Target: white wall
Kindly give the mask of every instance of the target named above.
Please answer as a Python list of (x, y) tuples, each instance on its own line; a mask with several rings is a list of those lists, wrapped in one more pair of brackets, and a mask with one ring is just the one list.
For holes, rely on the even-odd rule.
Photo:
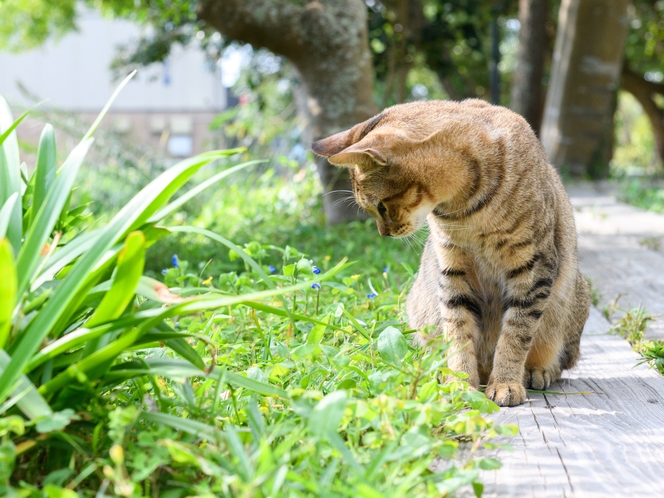
[[(73, 111), (99, 111), (116, 88), (117, 82), (112, 81), (109, 67), (117, 46), (138, 39), (142, 29), (129, 21), (103, 19), (97, 12), (83, 11), (78, 19), (79, 32), (69, 34), (58, 41), (48, 41), (43, 47), (27, 52), (16, 54), (0, 53), (0, 92), (13, 104), (26, 105), (30, 103), (23, 98), (16, 85), (18, 80), (32, 93), (41, 99), (50, 98), (48, 104), (61, 109)], [(156, 64), (141, 70), (120, 94), (113, 106), (113, 111), (135, 112), (192, 111), (217, 111), (225, 108), (226, 94), (222, 86), (218, 66), (214, 66), (212, 72), (202, 52), (194, 47), (184, 50), (178, 47), (174, 50), (166, 65)], [(165, 81), (166, 71), (170, 82)]]

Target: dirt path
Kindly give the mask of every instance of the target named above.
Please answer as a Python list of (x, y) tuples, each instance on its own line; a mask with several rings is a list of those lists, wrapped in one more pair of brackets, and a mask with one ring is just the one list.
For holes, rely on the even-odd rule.
[[(586, 394), (551, 395), (529, 394), (530, 401), (519, 407), (503, 409), (493, 418), (498, 422), (518, 424), (521, 433), (508, 441), (514, 451), (500, 451), (503, 467), (498, 472), (484, 472), (485, 497), (594, 497), (627, 496), (631, 498), (661, 496), (664, 471), (664, 378), (646, 365), (636, 366), (640, 358), (623, 338), (607, 333), (610, 325), (598, 309), (593, 308), (582, 338), (581, 359), (575, 370), (563, 372), (563, 379), (549, 389), (569, 393), (582, 392)], [(600, 308), (622, 292), (621, 305), (635, 307), (641, 304), (650, 312), (663, 314), (646, 333), (649, 338), (664, 338), (664, 217), (633, 208), (617, 202), (607, 191), (587, 185), (569, 187), (579, 232), (579, 250), (581, 269), (601, 292)]]

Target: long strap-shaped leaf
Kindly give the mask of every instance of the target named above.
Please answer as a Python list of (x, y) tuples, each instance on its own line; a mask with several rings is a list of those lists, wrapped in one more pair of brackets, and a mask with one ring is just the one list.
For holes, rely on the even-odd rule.
[(34, 188), (29, 226), (34, 222), (41, 207), (46, 201), (47, 196), (52, 186), (56, 179), (57, 166), (55, 137), (53, 127), (48, 123), (44, 128), (41, 135), (38, 149), (37, 160), (34, 175)]
[[(221, 172), (202, 182), (198, 185), (179, 197), (174, 201), (170, 203), (154, 215), (149, 221), (151, 223), (157, 223), (174, 212), (191, 199), (222, 179), (241, 170), (253, 165), (267, 162), (264, 160), (254, 160), (236, 165)], [(244, 152), (244, 148), (229, 150), (229, 152), (237, 151), (237, 153)]]
[(12, 217), (14, 208), (17, 202), (19, 197), (19, 193), (14, 193), (8, 198), (0, 208), (0, 238), (6, 237), (8, 227)]
[[(7, 404), (12, 405), (15, 403), (26, 416), (31, 419), (52, 415), (52, 410), (44, 398), (39, 393), (34, 385), (30, 381), (27, 376), (23, 375), (19, 377), (14, 393), (14, 399), (10, 400)], [(5, 351), (0, 349), (0, 368), (6, 368), (10, 361), (10, 357)], [(5, 408), (10, 408), (6, 405), (0, 412), (0, 417)]]
[[(137, 328), (128, 332), (116, 340), (73, 365), (39, 388), (40, 393), (47, 396), (51, 395), (75, 379), (77, 373), (89, 373), (98, 364), (114, 358), (133, 345), (154, 326), (167, 318), (202, 311), (253, 301), (289, 293), (309, 287), (312, 282), (319, 282), (333, 276), (346, 267), (345, 259), (324, 274), (318, 275), (312, 280), (285, 287), (234, 296), (208, 297), (203, 296), (166, 308), (149, 311), (149, 318), (142, 320)], [(190, 367), (197, 368), (189, 362)], [(65, 338), (59, 341), (64, 342)]]
[(125, 245), (118, 257), (118, 262), (111, 286), (89, 320), (85, 324), (86, 328), (90, 328), (119, 317), (133, 298), (143, 270), (145, 259), (145, 238), (142, 232), (138, 231), (130, 233), (126, 240)]
[(23, 244), (17, 258), (17, 266), (19, 277), (19, 284), (18, 291), (20, 297), (27, 289), (35, 271), (38, 266), (42, 249), (52, 232), (68, 199), (76, 177), (86, 155), (93, 141), (92, 137), (82, 142), (73, 149), (63, 165), (56, 179), (53, 183), (44, 201), (28, 231)]
[[(73, 241), (57, 251), (46, 263), (40, 273), (33, 282), (31, 288), (36, 289), (47, 281), (52, 279), (55, 274), (82, 254), (94, 246), (101, 229), (97, 229), (79, 236)], [(249, 161), (229, 168), (217, 174), (190, 190), (162, 208), (147, 221), (148, 225), (158, 222), (175, 211), (187, 201), (227, 176), (245, 168), (264, 161)], [(226, 151), (229, 154), (244, 151), (240, 148)], [(148, 236), (149, 230), (142, 227), (141, 228)], [(155, 230), (154, 226), (151, 230)]]
[(0, 350), (3, 350), (11, 329), (13, 312), (16, 304), (17, 288), (17, 278), (12, 249), (7, 238), (1, 238), (0, 234)]
[(197, 156), (179, 163), (164, 172), (136, 195), (110, 222), (108, 226), (101, 230), (94, 246), (78, 260), (56, 289), (47, 303), (25, 332), (23, 338), (14, 351), (11, 363), (0, 376), (0, 403), (7, 397), (10, 386), (17, 380), (27, 363), (53, 328), (86, 281), (88, 275), (111, 247), (128, 233), (145, 222), (190, 178), (203, 166), (229, 154), (223, 151), (216, 151)]
[(189, 361), (176, 359), (165, 358), (153, 359), (149, 358), (140, 362), (133, 362), (116, 366), (108, 375), (108, 379), (129, 378), (144, 375), (158, 375), (169, 378), (197, 377), (196, 376), (219, 379), (222, 371), (225, 381), (237, 387), (241, 387), (265, 395), (274, 395), (287, 398), (287, 392), (268, 383), (258, 381), (227, 370), (219, 366), (215, 367), (211, 372), (204, 372), (192, 365)]
[[(15, 192), (19, 197), (12, 210), (7, 231), (7, 235), (16, 255), (20, 248), (22, 237), (22, 212), (20, 167), (18, 143), (15, 130), (13, 130), (5, 137), (3, 142), (0, 146), (0, 205), (4, 204)], [(0, 96), (0, 134), (4, 136), (5, 132), (10, 130), (14, 122), (11, 111), (4, 97)]]
[(27, 110), (6, 129), (4, 131), (0, 136), (0, 147), (10, 135), (12, 134), (17, 127), (29, 114), (32, 110), (47, 101), (45, 100), (38, 103), (29, 109)]

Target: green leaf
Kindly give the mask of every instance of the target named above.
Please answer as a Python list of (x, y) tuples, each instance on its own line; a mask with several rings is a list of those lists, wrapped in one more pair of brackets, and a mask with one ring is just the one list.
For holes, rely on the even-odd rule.
[(377, 345), (381, 358), (385, 361), (392, 364), (400, 364), (403, 360), (408, 352), (408, 345), (402, 333), (394, 327), (390, 326), (381, 332), (378, 338)]
[(191, 226), (179, 226), (177, 227), (169, 227), (168, 229), (173, 232), (196, 233), (204, 236), (221, 243), (230, 249), (245, 261), (265, 282), (268, 287), (272, 289), (276, 288), (275, 284), (265, 272), (260, 265), (243, 250), (232, 242), (224, 237), (205, 229)]
[(483, 458), (479, 463), (480, 468), (484, 470), (495, 470), (501, 468), (502, 465), (500, 461), (496, 459), (492, 458)]
[(371, 336), (362, 324), (360, 324), (358, 320), (352, 315), (341, 305), (339, 307), (345, 316), (350, 320), (354, 327), (363, 337), (369, 341), (371, 341)]
[[(215, 175), (191, 189), (163, 208), (155, 214), (153, 218), (147, 221), (155, 223), (173, 213), (188, 201), (196, 196), (209, 187), (217, 183), (222, 179), (241, 170), (253, 165), (266, 162), (266, 160), (252, 160), (229, 168)], [(226, 151), (227, 155), (231, 155), (242, 152), (247, 149), (243, 148), (231, 149)]]
[(431, 398), (437, 395), (439, 387), (438, 381), (434, 379), (424, 384), (420, 389), (417, 399), (421, 402), (425, 402)]
[(32, 225), (33, 220), (35, 219), (39, 210), (46, 200), (47, 195), (56, 179), (57, 166), (55, 137), (53, 129), (50, 124), (46, 124), (42, 132), (40, 139), (34, 176), (34, 189), (32, 201), (30, 220), (28, 226)]
[(6, 236), (16, 202), (18, 201), (19, 193), (12, 193), (9, 197), (4, 203), (0, 209), (0, 238), (5, 238)]
[(0, 96), (0, 135), (9, 132), (0, 145), (0, 205), (4, 205), (7, 200), (15, 193), (18, 197), (10, 214), (6, 235), (12, 245), (15, 255), (19, 252), (23, 235), (22, 228), (22, 207), (19, 151), (16, 133), (12, 128), (14, 121), (12, 113), (4, 97)]
[(164, 341), (164, 343), (183, 358), (193, 364), (197, 369), (204, 370), (206, 366), (203, 360), (192, 346), (183, 338), (177, 338), (175, 339), (169, 339)]
[[(45, 395), (49, 395), (61, 389), (74, 379), (81, 378), (82, 374), (89, 372), (97, 365), (116, 357), (130, 347), (155, 325), (168, 317), (204, 311), (283, 294), (306, 288), (311, 285), (311, 280), (291, 286), (259, 292), (236, 296), (211, 297), (205, 296), (192, 299), (163, 310), (151, 320), (142, 321), (139, 327), (123, 335), (110, 344), (71, 366), (66, 370), (39, 388), (39, 392)], [(227, 374), (230, 382), (262, 394), (285, 396), (285, 391), (266, 384), (263, 384), (229, 372)], [(316, 281), (332, 277), (347, 266), (345, 259), (324, 274), (317, 276)], [(145, 375), (145, 371), (124, 372), (121, 378), (129, 378), (139, 375)], [(71, 271), (57, 289), (60, 290), (67, 278), (71, 278)], [(170, 371), (160, 374), (166, 376), (176, 376)], [(195, 369), (195, 373), (191, 373), (187, 375), (201, 375), (201, 372)], [(112, 372), (104, 378), (112, 379)], [(185, 362), (191, 372), (192, 365)], [(48, 304), (40, 313), (47, 309)], [(0, 379), (5, 377), (7, 370)], [(0, 389), (4, 386), (0, 382)]]
[(315, 406), (310, 415), (308, 424), (310, 433), (315, 437), (323, 437), (331, 432), (335, 432), (343, 417), (344, 412), (348, 399), (346, 391), (340, 390), (331, 393), (327, 395)]
[(59, 412), (55, 412), (46, 417), (37, 419), (36, 428), (38, 432), (43, 433), (53, 432), (62, 430), (74, 420), (79, 420), (80, 418), (73, 410), (68, 408)]
[(137, 294), (159, 303), (168, 304), (178, 303), (184, 301), (182, 297), (176, 294), (173, 294), (165, 284), (149, 277), (141, 276), (136, 291)]
[(42, 103), (42, 101), (26, 111), (7, 128), (5, 130), (0, 136), (0, 147), (4, 143), (7, 138), (12, 134), (17, 127), (30, 112), (33, 109)]
[(114, 244), (137, 226), (141, 225), (148, 219), (197, 171), (209, 162), (224, 156), (223, 152), (211, 152), (181, 162), (168, 169), (137, 194), (99, 233), (92, 248), (82, 255), (60, 283), (49, 300), (28, 328), (13, 353), (12, 362), (0, 377), (0, 402), (7, 397), (9, 386), (14, 383), (39, 346), (63, 316), (72, 302), (79, 298), (79, 293), (86, 285), (90, 274)]
[[(276, 308), (263, 303), (249, 302), (245, 302), (241, 304), (261, 312), (262, 311), (279, 316), (286, 317), (290, 315), (285, 310)], [(292, 318), (297, 321), (304, 321), (319, 325), (325, 326), (334, 330), (345, 331), (343, 327), (338, 326), (333, 323), (327, 323), (308, 316), (295, 313), (291, 313)]]
[[(39, 417), (47, 417), (51, 415), (52, 411), (49, 405), (39, 393), (33, 383), (29, 380), (27, 376), (22, 375), (16, 384), (16, 388), (13, 392), (14, 397), (0, 407), (0, 415), (10, 407), (16, 404), (26, 417), (30, 419), (35, 419)], [(0, 372), (7, 368), (10, 362), (11, 358), (5, 351), (0, 349)]]
[(104, 117), (110, 108), (111, 105), (127, 83), (130, 81), (137, 72), (137, 70), (134, 70), (127, 76), (124, 79), (117, 87), (114, 92), (108, 100), (104, 107), (84, 137), (83, 140), (89, 139), (94, 133)]
[(241, 387), (259, 394), (270, 396), (288, 397), (287, 392), (270, 384), (257, 381), (233, 372), (228, 371), (221, 367), (215, 367), (212, 372), (202, 371), (187, 361), (176, 359), (165, 359), (147, 359), (140, 362), (130, 362), (115, 366), (104, 378), (108, 381), (112, 381), (146, 375), (158, 375), (170, 378), (184, 378), (198, 376), (217, 380), (223, 375), (224, 381), (236, 387)]
[(193, 420), (158, 412), (142, 412), (139, 418), (156, 424), (169, 426), (177, 430), (182, 430), (188, 433), (201, 438), (210, 440), (215, 439), (219, 432), (215, 427)]
[(143, 271), (145, 260), (145, 238), (142, 232), (137, 231), (129, 234), (126, 239), (124, 249), (119, 253), (117, 265), (111, 286), (94, 313), (86, 323), (86, 328), (91, 328), (102, 323), (118, 318), (133, 299)]
[(477, 498), (482, 498), (484, 489), (484, 485), (482, 483), (478, 482), (473, 482), (472, 485), (474, 493)]
[(63, 209), (68, 199), (77, 174), (84, 159), (94, 139), (88, 139), (75, 147), (63, 164), (57, 177), (35, 217), (25, 236), (25, 240), (17, 257), (17, 270), (19, 277), (18, 293), (21, 297), (34, 277), (34, 273), (38, 266), (43, 248), (59, 219)]
[(0, 350), (4, 348), (8, 338), (12, 325), (12, 317), (16, 304), (18, 279), (14, 263), (13, 250), (7, 238), (0, 238)]
[(309, 333), (307, 337), (307, 344), (318, 344), (322, 340), (329, 321), (330, 316), (329, 314), (321, 320), (325, 323), (314, 326), (312, 330)]

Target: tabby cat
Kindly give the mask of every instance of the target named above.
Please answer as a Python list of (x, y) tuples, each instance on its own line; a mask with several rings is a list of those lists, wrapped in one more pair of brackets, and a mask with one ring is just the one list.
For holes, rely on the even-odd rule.
[[(416, 102), (394, 106), (346, 131), (314, 143), (311, 149), (334, 165), (350, 169), (353, 192), (359, 205), (376, 219), (380, 235), (405, 238), (428, 223), (430, 231), (421, 260), (421, 265), (406, 303), (410, 327), (421, 330), (434, 325), (435, 334), (445, 334), (456, 345), (448, 365), (455, 371), (467, 372), (469, 385), (475, 388), (487, 384), (485, 394), (501, 406), (516, 406), (526, 401), (525, 387), (544, 389), (560, 378), (562, 369), (572, 368), (578, 360), (580, 337), (589, 312), (590, 297), (588, 286), (578, 269), (575, 227), (571, 205), (555, 169), (549, 164), (543, 148), (525, 120), (509, 110), (476, 99), (461, 102), (441, 101)], [(427, 337), (420, 332), (419, 343), (426, 343)]]

